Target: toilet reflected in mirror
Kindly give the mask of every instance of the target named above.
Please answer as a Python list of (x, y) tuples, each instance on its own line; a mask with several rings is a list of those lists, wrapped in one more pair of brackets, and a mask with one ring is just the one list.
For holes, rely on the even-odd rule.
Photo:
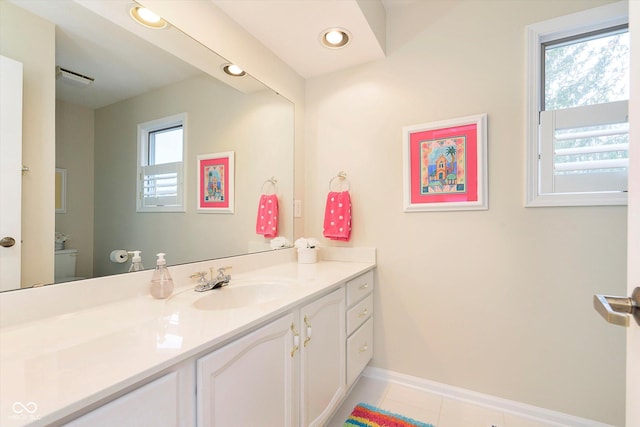
[(57, 250), (54, 252), (55, 256), (54, 271), (54, 282), (59, 283), (82, 279), (85, 278), (76, 276), (76, 262), (78, 254), (78, 249), (65, 249), (63, 250)]

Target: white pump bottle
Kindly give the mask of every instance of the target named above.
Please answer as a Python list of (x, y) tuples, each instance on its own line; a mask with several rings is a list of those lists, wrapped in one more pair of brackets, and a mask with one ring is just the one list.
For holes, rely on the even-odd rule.
[(166, 266), (165, 253), (157, 253), (157, 264), (153, 274), (150, 286), (150, 294), (157, 299), (164, 299), (168, 297), (172, 294), (174, 287), (174, 283)]
[(132, 262), (128, 272), (131, 272), (140, 271), (144, 269), (141, 258), (141, 251), (132, 251), (133, 256), (132, 257)]

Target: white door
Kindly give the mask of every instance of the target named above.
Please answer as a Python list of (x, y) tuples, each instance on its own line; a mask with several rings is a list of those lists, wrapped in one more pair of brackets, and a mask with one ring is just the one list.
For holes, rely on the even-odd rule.
[[(630, 75), (634, 76), (631, 81), (630, 108), (629, 112), (630, 132), (630, 152), (628, 221), (628, 270), (627, 295), (631, 295), (635, 287), (640, 287), (640, 82), (637, 77), (640, 73), (640, 1), (629, 1), (631, 48), (631, 68)], [(640, 372), (640, 325), (631, 320), (627, 333), (627, 360), (626, 427), (640, 426)]]
[[(615, 297), (595, 296), (594, 302), (597, 309), (609, 322), (627, 326), (626, 383), (626, 407), (625, 426), (630, 427), (640, 427), (640, 357), (640, 197), (640, 86), (638, 79), (632, 78), (629, 106), (630, 143), (629, 154), (628, 232), (627, 273), (627, 295)], [(629, 1), (629, 31), (631, 39), (631, 59), (630, 76), (640, 76), (640, 1)]]
[(0, 55), (0, 207), (0, 291), (15, 289), (20, 287), (21, 252), (21, 191), (22, 149), (22, 94), (23, 68), (21, 63)]
[[(628, 234), (628, 266), (627, 295), (632, 295), (636, 287), (640, 287), (640, 102), (637, 102), (635, 108), (635, 137), (631, 144), (635, 146), (633, 152), (633, 167), (630, 168), (629, 179)], [(626, 427), (640, 427), (640, 325), (631, 318), (627, 332), (626, 411)], [(629, 2), (636, 3), (640, 13), (640, 2)], [(637, 303), (640, 304), (640, 295), (637, 295)], [(635, 310), (640, 313), (640, 305)]]

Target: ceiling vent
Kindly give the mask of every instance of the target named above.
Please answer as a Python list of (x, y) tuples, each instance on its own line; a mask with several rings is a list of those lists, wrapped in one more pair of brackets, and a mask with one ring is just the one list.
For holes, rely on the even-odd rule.
[(79, 86), (87, 86), (93, 83), (95, 79), (58, 66), (56, 66), (56, 79)]

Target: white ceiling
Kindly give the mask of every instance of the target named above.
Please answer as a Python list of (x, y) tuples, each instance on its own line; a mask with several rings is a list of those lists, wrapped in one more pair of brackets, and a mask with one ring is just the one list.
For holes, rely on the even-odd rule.
[[(357, 0), (210, 0), (218, 7), (303, 77), (307, 78), (324, 74), (374, 60), (384, 58), (384, 34), (385, 10), (420, 0), (366, 0), (371, 7), (375, 1), (382, 14), (382, 45), (376, 36), (377, 26), (375, 20), (368, 20)], [(340, 27), (348, 30), (352, 35), (351, 43), (341, 49), (329, 49), (321, 45), (319, 39), (324, 29)]]
[[(95, 82), (87, 87), (67, 82), (63, 79), (56, 80), (56, 91), (58, 99), (93, 108), (98, 108), (143, 92), (201, 73), (196, 69), (139, 38), (133, 37), (130, 33), (72, 1), (33, 1), (17, 0), (16, 4), (43, 18), (56, 24), (56, 65), (83, 75), (95, 78)], [(148, 67), (171, 71), (161, 75), (148, 73)], [(136, 67), (130, 64), (141, 64)]]
[[(253, 79), (232, 80), (206, 63), (216, 61), (205, 60), (212, 52), (191, 51), (187, 62), (197, 64), (195, 68), (169, 54), (133, 36), (130, 32), (137, 32), (139, 37), (145, 31), (126, 16), (126, 6), (131, 0), (112, 0), (101, 2), (82, 0), (10, 0), (16, 4), (56, 24), (56, 59), (57, 65), (96, 79), (89, 89), (57, 81), (58, 94), (68, 101), (97, 108), (171, 82), (181, 80), (203, 70), (246, 93), (263, 87)], [(384, 36), (385, 12), (405, 4), (423, 0), (207, 0), (212, 2), (303, 77), (307, 78), (328, 73), (385, 57)], [(352, 35), (351, 43), (341, 49), (329, 49), (322, 46), (319, 40), (322, 31), (334, 27), (346, 28)], [(371, 6), (379, 12), (378, 21), (371, 19)], [(179, 56), (191, 49), (183, 46), (173, 53)], [(369, 14), (362, 10), (358, 2), (368, 4)], [(164, 70), (157, 78), (148, 69)], [(97, 57), (86, 54), (90, 52), (103, 52)], [(176, 41), (163, 44), (177, 46)], [(167, 34), (171, 32), (153, 32)]]
[[(171, 26), (167, 31), (148, 31), (128, 17), (128, 7), (132, 0), (111, 0), (99, 2), (83, 0), (10, 0), (15, 4), (56, 25), (56, 65), (80, 74), (94, 78), (94, 83), (86, 86), (60, 79), (56, 79), (56, 98), (62, 100), (95, 109), (135, 96), (155, 88), (186, 79), (204, 72), (243, 92), (251, 92), (264, 89), (264, 85), (249, 76), (238, 79), (225, 75), (219, 66), (226, 61), (213, 52)], [(157, 45), (166, 46), (162, 50)]]

